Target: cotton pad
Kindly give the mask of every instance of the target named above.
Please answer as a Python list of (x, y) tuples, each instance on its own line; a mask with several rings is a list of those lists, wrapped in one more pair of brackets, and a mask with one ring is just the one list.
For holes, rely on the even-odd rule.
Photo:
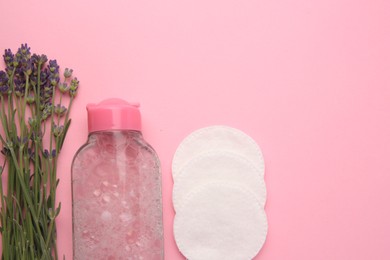
[(173, 178), (176, 178), (182, 167), (195, 156), (207, 151), (218, 150), (224, 150), (234, 152), (245, 157), (254, 164), (254, 166), (260, 170), (262, 177), (264, 174), (264, 163), (262, 154), (260, 148), (252, 138), (243, 132), (237, 129), (225, 126), (211, 126), (194, 131), (181, 142), (174, 156), (172, 164), (172, 172)]
[(220, 181), (233, 182), (236, 184), (244, 186), (251, 191), (252, 191), (259, 203), (263, 206), (265, 205), (266, 197), (266, 189), (262, 173), (254, 166), (252, 162), (240, 155), (235, 153), (224, 151), (211, 151), (198, 155), (188, 162), (180, 171), (174, 181), (173, 192), (173, 203), (176, 210), (178, 206), (190, 192), (199, 186), (206, 183)]
[(265, 241), (268, 227), (266, 216), (264, 210), (257, 200), (255, 195), (248, 190), (237, 185), (219, 182), (206, 184), (200, 187), (189, 194), (177, 210), (174, 222), (174, 236), (179, 249), (186, 258), (190, 260), (248, 260), (253, 258), (259, 251), (262, 247)]

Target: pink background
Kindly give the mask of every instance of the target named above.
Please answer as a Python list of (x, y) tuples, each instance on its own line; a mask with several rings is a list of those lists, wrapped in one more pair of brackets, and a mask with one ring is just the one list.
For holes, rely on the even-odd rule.
[(90, 102), (97, 102), (107, 97), (122, 97), (130, 101), (141, 101), (142, 108), (144, 136), (156, 149), (162, 162), (163, 182), (165, 249), (166, 260), (184, 259), (174, 243), (172, 227), (174, 213), (171, 200), (172, 182), (170, 167), (172, 157), (180, 141), (189, 133), (199, 128), (215, 124), (224, 124), (241, 129), (255, 139), (261, 147), (265, 156), (268, 197), (266, 208), (269, 221), (269, 231), (266, 243), (256, 259), (328, 259), (339, 260), (390, 259), (390, 36), (390, 2), (385, 0), (328, 0), (324, 1), (288, 0), (239, 1), (235, 0), (159, 1), (1, 1), (0, 51), (7, 48), (17, 49), (21, 43), (27, 42), (35, 53), (45, 53), (52, 58), (56, 58), (62, 67), (72, 67), (82, 83), (72, 116), (73, 122), (61, 157), (59, 195), (64, 209), (58, 220), (60, 253), (71, 259), (71, 215), (70, 166), (73, 155), (86, 139), (87, 131), (85, 105)]

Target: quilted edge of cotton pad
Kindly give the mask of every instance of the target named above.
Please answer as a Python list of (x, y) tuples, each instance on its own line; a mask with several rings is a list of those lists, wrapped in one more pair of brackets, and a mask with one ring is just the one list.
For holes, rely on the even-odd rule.
[[(251, 191), (252, 191), (258, 201), (263, 207), (265, 207), (267, 198), (267, 193), (266, 186), (264, 178), (259, 169), (254, 166), (253, 162), (247, 159), (243, 156), (237, 153), (229, 151), (223, 150), (214, 150), (206, 152), (200, 154), (189, 161), (183, 166), (178, 175), (175, 179), (174, 182), (172, 194), (172, 199), (173, 205), (175, 210), (181, 203), (184, 197), (178, 198), (178, 190), (180, 190), (180, 182), (185, 178), (192, 178), (187, 174), (183, 175), (186, 170), (205, 158), (220, 155), (226, 156), (226, 159), (232, 160), (236, 160), (248, 165), (257, 175), (252, 177), (258, 178), (257, 182), (258, 181), (261, 187), (261, 191), (258, 193), (249, 188), (246, 184), (241, 182), (229, 181), (236, 184), (241, 185)], [(193, 187), (186, 192), (186, 196), (193, 190), (202, 185), (206, 184), (210, 182), (205, 181), (205, 182), (195, 187)], [(218, 180), (212, 180), (211, 182), (218, 182)], [(225, 181), (224, 179), (219, 181)], [(246, 172), (242, 174), (247, 174)]]
[(232, 132), (241, 136), (251, 144), (255, 149), (258, 155), (260, 164), (258, 169), (262, 170), (263, 176), (265, 171), (265, 167), (263, 155), (261, 149), (254, 139), (243, 131), (239, 129), (224, 125), (214, 125), (198, 129), (194, 131), (189, 134), (182, 140), (177, 149), (172, 160), (172, 175), (174, 179), (180, 169), (177, 161), (185, 146), (195, 138), (203, 134), (203, 132), (219, 128), (223, 130)]
[(263, 227), (261, 235), (263, 239), (257, 249), (250, 253), (251, 257), (248, 259), (251, 259), (257, 255), (261, 250), (265, 244), (268, 232), (268, 221), (267, 216), (265, 210), (258, 201), (253, 193), (249, 190), (241, 186), (234, 183), (228, 182), (224, 182), (212, 182), (202, 185), (192, 192), (186, 196), (185, 201), (181, 205), (176, 213), (174, 218), (173, 229), (173, 233), (175, 241), (179, 250), (187, 259), (192, 260), (187, 257), (189, 256), (185, 254), (184, 249), (182, 252), (182, 245), (181, 241), (177, 237), (177, 220), (178, 211), (180, 215), (180, 209), (186, 206), (193, 197), (202, 192), (202, 190), (207, 190), (211, 186), (222, 186), (232, 188), (240, 191), (241, 192), (245, 193), (251, 197), (255, 203), (259, 211), (263, 216), (265, 221), (262, 223)]

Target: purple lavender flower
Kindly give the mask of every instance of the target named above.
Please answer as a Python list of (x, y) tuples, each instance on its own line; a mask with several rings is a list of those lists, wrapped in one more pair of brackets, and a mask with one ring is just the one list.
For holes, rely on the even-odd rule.
[(0, 95), (1, 95), (5, 94), (9, 92), (9, 86), (7, 85), (4, 85), (0, 86)]
[(45, 68), (45, 69), (41, 71), (40, 76), (41, 86), (42, 86), (46, 85), (48, 77), (49, 77), (49, 72), (47, 68)]
[(8, 84), (8, 79), (9, 81), (7, 73), (3, 72), (5, 71), (0, 71), (0, 85), (4, 85)]
[(59, 136), (63, 133), (64, 129), (64, 126), (62, 125), (55, 125), (54, 123), (53, 128), (53, 132), (52, 130), (54, 137), (58, 137)]
[(14, 55), (11, 50), (12, 49), (6, 49), (4, 55), (3, 54), (4, 61), (7, 67), (11, 67), (13, 66), (14, 58), (15, 60)]
[[(43, 132), (41, 131), (36, 131), (38, 132), (33, 131), (32, 133), (31, 131), (31, 138), (29, 138), (33, 141), (38, 140), (42, 140), (43, 134)], [(35, 119), (32, 121), (31, 122), (33, 124), (30, 125), (34, 124), (35, 125), (37, 122), (37, 120)], [(29, 122), (30, 124), (30, 120)]]
[(73, 70), (68, 68), (65, 68), (64, 75), (64, 76), (66, 79), (71, 77), (73, 72)]
[(20, 145), (21, 144), (26, 144), (28, 141), (28, 137), (23, 137), (23, 139), (20, 138), (20, 136), (17, 136), (17, 138), (16, 143)]
[(49, 74), (48, 76), (48, 80), (45, 88), (45, 92), (50, 94), (50, 97), (53, 92), (53, 88), (57, 86), (57, 85), (60, 80), (59, 71), (59, 67), (56, 60), (51, 60), (49, 61), (48, 70)]
[(23, 66), (18, 66), (15, 70), (14, 77), (19, 78), (24, 78), (24, 68), (21, 67)]
[(3, 72), (5, 71), (0, 71), (0, 93), (1, 95), (6, 94), (9, 90), (9, 85), (8, 83), (9, 79), (7, 73)]
[(34, 53), (31, 57), (31, 59), (34, 65), (38, 65), (40, 57), (41, 56)]
[(18, 61), (20, 62), (21, 61), (30, 59), (31, 55), (30, 48), (27, 44), (22, 44), (15, 55), (17, 60)]
[(49, 156), (49, 152), (46, 148), (43, 152), (43, 156), (46, 158), (50, 157)]
[(10, 156), (11, 154), (10, 150), (8, 150), (10, 149), (4, 146), (1, 151), (1, 153), (5, 156)]
[(33, 54), (31, 58), (33, 63), (37, 68), (39, 64), (43, 65), (48, 61), (47, 56), (43, 54), (41, 55)]
[[(41, 78), (40, 95), (41, 93), (40, 100), (41, 105), (40, 109), (43, 111), (44, 110), (46, 105), (49, 104), (51, 105), (51, 101), (53, 94), (54, 87), (59, 83), (60, 77), (58, 73), (52, 72), (51, 73), (50, 68), (45, 68), (41, 73)], [(58, 63), (51, 61), (48, 63), (52, 63), (53, 67), (52, 68)]]
[(52, 158), (56, 157), (57, 152), (56, 151), (54, 148), (50, 153), (46, 148), (43, 152), (43, 156), (46, 158)]
[(76, 76), (75, 78), (71, 80), (71, 84), (70, 88), (73, 89), (77, 89), (79, 85), (79, 81)]
[(30, 77), (30, 84), (35, 87), (36, 86), (38, 82), (37, 74), (33, 69), (33, 72), (31, 76)]
[(31, 75), (33, 71), (34, 66), (31, 59), (30, 58), (27, 62), (25, 69), (25, 73), (28, 75)]
[(24, 95), (25, 91), (25, 81), (19, 78), (17, 78), (14, 80), (15, 86), (15, 94), (20, 97)]
[(42, 112), (42, 119), (45, 120), (52, 114), (52, 105), (51, 103), (48, 103), (44, 104)]
[(29, 159), (34, 160), (35, 153), (34, 152), (30, 147), (29, 149), (28, 147), (27, 152)]
[(49, 63), (48, 68), (51, 73), (58, 73), (59, 69), (59, 67), (56, 60), (50, 60)]
[(53, 86), (50, 84), (46, 84), (45, 86), (41, 86), (40, 92), (40, 96), (41, 110), (44, 110), (46, 106), (50, 105), (51, 107), (51, 103), (53, 92)]
[(57, 116), (61, 117), (62, 116), (66, 113), (67, 109), (66, 107), (59, 104), (57, 104), (54, 108), (54, 113), (58, 115)]
[(77, 90), (79, 85), (79, 82), (76, 76), (75, 78), (71, 80), (70, 86), (70, 90), (69, 93), (71, 97), (73, 97), (77, 94)]
[(6, 69), (5, 70), (8, 76), (11, 77), (13, 72), (13, 67), (6, 67)]
[(69, 89), (69, 88), (68, 84), (64, 82), (65, 83), (61, 83), (58, 85), (58, 89), (59, 89), (61, 93), (66, 93)]
[(52, 86), (56, 86), (60, 80), (59, 75), (57, 74), (50, 74), (48, 78), (48, 83)]

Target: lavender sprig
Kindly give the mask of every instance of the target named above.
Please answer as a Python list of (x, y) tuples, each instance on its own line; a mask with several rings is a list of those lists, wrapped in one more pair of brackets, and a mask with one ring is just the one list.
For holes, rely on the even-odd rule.
[[(56, 202), (56, 191), (59, 180), (57, 176), (57, 162), (71, 121), (69, 117), (72, 104), (79, 86), (79, 81), (72, 77), (72, 70), (66, 68), (61, 81), (60, 68), (56, 60), (48, 60), (46, 55), (31, 54), (30, 47), (26, 44), (22, 44), (15, 54), (10, 49), (6, 49), (3, 56), (6, 70), (0, 72), (0, 120), (4, 134), (0, 134), (1, 154), (4, 160), (0, 167), (0, 174), (4, 174), (7, 168), (8, 179), (7, 183), (0, 182), (0, 195), (1, 202), (0, 217), (2, 241), (2, 259), (6, 260), (21, 259), (58, 259), (56, 240), (56, 228), (55, 221), (60, 212), (61, 204)], [(7, 192), (2, 188), (7, 185)]]

